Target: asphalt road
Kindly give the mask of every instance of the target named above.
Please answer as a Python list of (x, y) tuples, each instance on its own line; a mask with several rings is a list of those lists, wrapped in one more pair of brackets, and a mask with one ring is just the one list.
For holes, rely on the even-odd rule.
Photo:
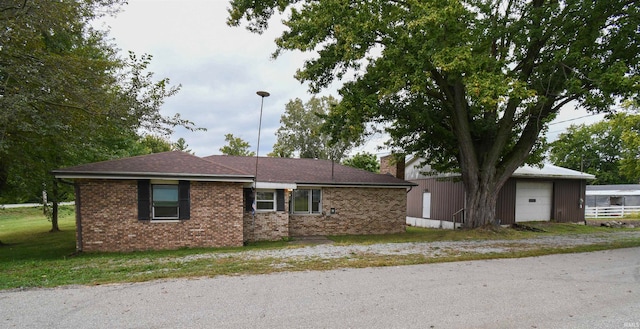
[(531, 258), (478, 261), (381, 268), (351, 269), (316, 272), (296, 272), (265, 275), (207, 278), (187, 280), (156, 281), (145, 283), (0, 292), (0, 328), (323, 328), (640, 328), (640, 247), (591, 253), (556, 255)]

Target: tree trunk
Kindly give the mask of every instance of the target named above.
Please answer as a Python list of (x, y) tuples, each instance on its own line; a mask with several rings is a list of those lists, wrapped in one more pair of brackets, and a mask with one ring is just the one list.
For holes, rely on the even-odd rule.
[(465, 186), (466, 196), (465, 195), (466, 206), (464, 227), (469, 228), (474, 228), (496, 224), (496, 207), (497, 197), (501, 187), (494, 183), (486, 183), (481, 185), (471, 184), (472, 186), (469, 187)]
[(464, 186), (465, 196), (465, 218), (464, 227), (469, 228), (474, 228), (497, 224), (496, 215), (497, 200), (500, 191), (514, 170), (505, 171), (497, 170), (497, 163), (484, 162), (481, 167), (473, 166), (462, 168), (462, 178)]
[(52, 195), (51, 199), (52, 203), (52, 215), (51, 219), (52, 227), (50, 231), (51, 232), (59, 232), (60, 230), (58, 224), (58, 189), (57, 180), (54, 179), (52, 187)]

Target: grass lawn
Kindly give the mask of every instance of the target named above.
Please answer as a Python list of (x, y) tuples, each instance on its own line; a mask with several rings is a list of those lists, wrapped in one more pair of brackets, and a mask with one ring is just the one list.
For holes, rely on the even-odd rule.
[[(375, 255), (357, 255), (349, 258), (327, 259), (313, 259), (302, 261), (287, 261), (285, 267), (274, 266), (278, 261), (269, 258), (249, 259), (238, 256), (237, 252), (257, 249), (298, 248), (284, 241), (255, 243), (245, 247), (205, 249), (184, 249), (169, 251), (153, 251), (126, 253), (83, 253), (75, 256), (75, 218), (73, 206), (65, 206), (60, 209), (59, 225), (62, 232), (50, 233), (51, 224), (42, 213), (41, 208), (22, 208), (0, 209), (0, 240), (3, 244), (0, 248), (0, 289), (39, 287), (50, 287), (73, 284), (92, 285), (119, 282), (134, 282), (165, 278), (268, 273), (280, 271), (319, 270), (350, 267), (387, 266), (461, 260), (530, 256), (566, 252), (577, 252), (636, 246), (640, 246), (640, 238), (609, 244), (586, 246), (567, 249), (545, 249), (515, 254), (477, 255), (471, 254), (464, 257), (429, 259), (421, 255), (393, 256)], [(591, 226), (568, 224), (534, 223), (529, 225), (546, 232), (519, 231), (512, 229), (443, 230), (408, 227), (406, 233), (390, 235), (344, 236), (330, 236), (336, 245), (458, 240), (505, 240), (522, 239), (551, 234), (608, 234), (612, 229)]]

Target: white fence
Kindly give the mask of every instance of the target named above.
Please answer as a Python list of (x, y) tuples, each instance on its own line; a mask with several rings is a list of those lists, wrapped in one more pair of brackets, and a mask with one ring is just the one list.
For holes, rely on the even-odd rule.
[[(0, 209), (17, 208), (36, 207), (41, 207), (43, 203), (25, 203), (23, 204), (0, 204)], [(73, 205), (76, 203), (72, 201), (73, 202), (60, 202), (59, 204), (60, 206), (67, 205)]]
[(585, 207), (585, 218), (590, 218), (594, 219), (601, 218), (605, 219), (608, 218), (620, 218), (627, 215), (634, 215), (640, 218), (640, 206), (610, 206), (606, 207)]

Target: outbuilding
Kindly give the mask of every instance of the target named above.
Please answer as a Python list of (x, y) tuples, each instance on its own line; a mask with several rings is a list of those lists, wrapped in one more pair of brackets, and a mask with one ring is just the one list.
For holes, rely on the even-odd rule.
[[(499, 193), (496, 210), (496, 222), (504, 225), (518, 222), (535, 221), (580, 222), (585, 219), (585, 190), (588, 180), (592, 180), (596, 176), (545, 163), (543, 167), (524, 166), (517, 169), (512, 176), (505, 184)], [(416, 226), (452, 228), (464, 222), (465, 202), (465, 190), (458, 174), (444, 174), (428, 175), (429, 169), (421, 166), (422, 158), (409, 158), (404, 165), (404, 177), (407, 181), (417, 184), (408, 194), (407, 203), (407, 224)]]
[(586, 203), (587, 207), (599, 207), (622, 206), (640, 206), (640, 184), (617, 184), (615, 185), (589, 185), (586, 189)]

